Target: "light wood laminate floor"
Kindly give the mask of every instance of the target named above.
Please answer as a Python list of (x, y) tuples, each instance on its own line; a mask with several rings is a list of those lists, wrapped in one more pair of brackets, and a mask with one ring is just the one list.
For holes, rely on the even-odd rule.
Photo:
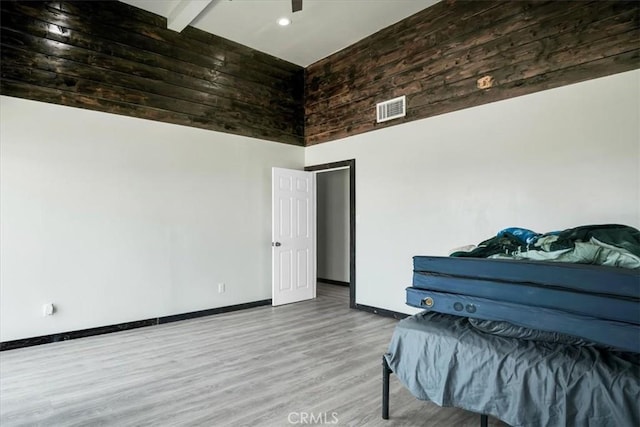
[[(348, 308), (348, 288), (319, 283), (318, 299), (275, 308), (263, 307), (81, 339), (0, 352), (0, 423), (1, 427), (38, 425), (49, 426), (282, 426), (301, 425), (302, 412), (322, 417), (326, 425), (352, 426), (479, 426), (479, 416), (462, 410), (439, 407), (429, 402), (417, 401), (392, 375), (391, 380), (391, 420), (381, 420), (381, 355), (386, 351), (396, 320)], [(490, 419), (492, 425), (502, 425)]]

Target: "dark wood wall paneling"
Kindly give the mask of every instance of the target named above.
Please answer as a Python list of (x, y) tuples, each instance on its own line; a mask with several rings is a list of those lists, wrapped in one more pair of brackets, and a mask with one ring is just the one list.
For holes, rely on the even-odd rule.
[(166, 29), (166, 19), (119, 2), (109, 1), (71, 1), (67, 2), (1, 1), (1, 68), (0, 94), (220, 131), (303, 146), (303, 108), (304, 68), (238, 44), (190, 27), (179, 33)]
[[(624, 71), (640, 67), (639, 1), (558, 2), (554, 1), (443, 1), (312, 65), (305, 69), (188, 26), (181, 34), (167, 29), (165, 19), (119, 2), (31, 2), (1, 1), (1, 94), (221, 131), (298, 145), (312, 145), (392, 125)], [(407, 94), (408, 110), (405, 118), (376, 125), (374, 103)], [(493, 87), (478, 90), (477, 79), (491, 75)]]
[[(305, 144), (312, 145), (397, 124), (633, 69), (640, 68), (639, 2), (619, 1), (565, 2), (549, 1), (456, 1), (445, 0), (308, 67), (305, 79)], [(375, 103), (402, 95), (407, 95), (407, 114), (406, 118), (375, 124)], [(477, 79), (490, 75), (494, 85), (486, 90), (477, 88)]]

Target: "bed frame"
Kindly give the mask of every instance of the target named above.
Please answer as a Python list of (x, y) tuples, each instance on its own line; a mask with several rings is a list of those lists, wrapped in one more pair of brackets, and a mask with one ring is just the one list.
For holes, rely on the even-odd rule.
[[(387, 362), (383, 354), (382, 361), (382, 418), (388, 421), (389, 417), (389, 386), (390, 374), (393, 373)], [(488, 416), (484, 414), (480, 414), (480, 427), (488, 427)]]
[[(488, 426), (488, 413), (511, 424), (522, 422), (520, 408), (508, 398), (500, 400), (500, 408), (459, 399), (440, 399), (432, 391), (445, 386), (439, 383), (441, 377), (413, 376), (418, 368), (433, 371), (441, 359), (439, 351), (419, 347), (423, 341), (422, 333), (435, 333), (446, 342), (453, 340), (458, 346), (463, 342), (455, 338), (462, 332), (467, 346), (493, 346), (494, 351), (485, 354), (503, 358), (530, 355), (532, 350), (543, 355), (554, 353), (557, 346), (569, 346), (566, 355), (580, 369), (564, 374), (569, 382), (575, 375), (586, 377), (605, 388), (612, 396), (598, 395), (598, 415), (617, 425), (640, 425), (640, 407), (630, 408), (627, 402), (636, 401), (640, 393), (640, 380), (637, 375), (638, 361), (621, 356), (640, 353), (640, 318), (640, 270), (568, 263), (495, 259), (416, 256), (413, 260), (414, 270), (412, 286), (406, 289), (406, 304), (426, 310), (402, 321), (394, 332), (390, 349), (382, 361), (382, 419), (389, 419), (389, 379), (392, 372), (418, 399), (431, 400), (442, 406), (457, 406), (479, 414), (481, 427)], [(582, 410), (576, 403), (586, 392), (582, 382), (566, 383), (566, 399), (540, 412), (545, 420), (562, 421), (566, 407), (576, 411), (573, 420), (591, 420), (593, 413)], [(515, 325), (516, 335), (487, 334), (463, 322), (466, 317)], [(600, 346), (576, 344), (564, 341), (555, 336), (538, 345), (526, 334), (527, 330), (558, 334)], [(403, 338), (418, 355), (403, 362), (402, 357), (395, 358), (391, 346), (403, 347)], [(553, 358), (561, 364), (545, 366), (551, 372), (557, 372), (567, 360)], [(591, 369), (592, 359), (603, 362), (603, 371)], [(620, 387), (613, 387), (615, 374), (620, 376)], [(528, 365), (518, 367), (523, 376)], [(609, 356), (602, 359), (598, 356), (602, 350)], [(471, 367), (473, 359), (461, 358)], [(551, 397), (541, 394), (542, 401)], [(523, 337), (518, 327), (525, 329)], [(492, 385), (500, 386), (498, 380)]]

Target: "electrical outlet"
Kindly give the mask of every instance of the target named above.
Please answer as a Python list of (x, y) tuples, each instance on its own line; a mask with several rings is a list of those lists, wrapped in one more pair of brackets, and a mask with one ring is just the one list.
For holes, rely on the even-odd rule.
[(55, 307), (53, 303), (46, 303), (48, 304), (43, 304), (42, 310), (43, 316), (44, 317), (53, 315), (55, 312)]
[(224, 293), (225, 291), (225, 283), (218, 283), (218, 293)]

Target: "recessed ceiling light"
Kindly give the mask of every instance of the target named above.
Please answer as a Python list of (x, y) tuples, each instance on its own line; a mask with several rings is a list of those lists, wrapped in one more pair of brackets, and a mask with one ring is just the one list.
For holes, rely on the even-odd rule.
[(283, 18), (278, 19), (277, 23), (281, 26), (288, 26), (291, 22), (291, 20), (290, 19), (286, 17), (281, 17)]

